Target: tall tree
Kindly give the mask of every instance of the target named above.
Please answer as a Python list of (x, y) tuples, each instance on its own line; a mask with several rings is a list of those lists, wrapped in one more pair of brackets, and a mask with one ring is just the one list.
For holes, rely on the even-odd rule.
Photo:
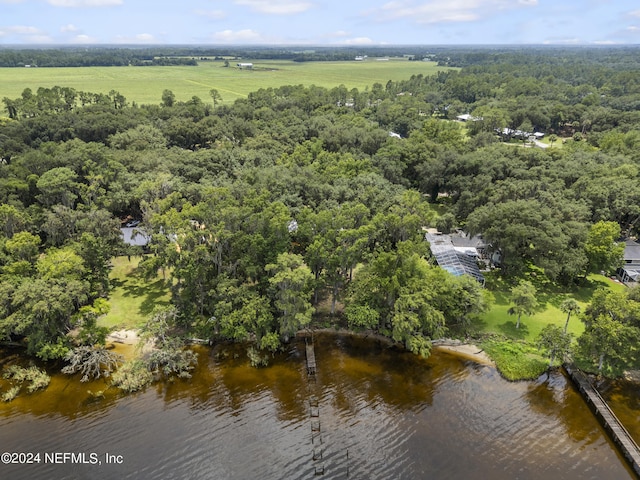
[(299, 330), (309, 325), (314, 309), (310, 303), (313, 275), (308, 267), (304, 264), (303, 257), (297, 254), (283, 253), (278, 255), (277, 262), (266, 266), (266, 271), (270, 273), (269, 283), (275, 288), (275, 305), (280, 314), (280, 333), (286, 341)]
[(564, 331), (558, 325), (549, 324), (542, 329), (537, 339), (538, 348), (548, 350), (549, 360), (550, 358), (549, 367), (552, 366), (557, 355), (563, 359), (566, 355), (568, 355), (571, 349), (572, 336)]
[(637, 357), (637, 345), (640, 334), (640, 303), (636, 300), (635, 292), (627, 290), (620, 292), (604, 289), (599, 289), (593, 294), (592, 299), (581, 318), (585, 325), (585, 331), (578, 339), (579, 350), (583, 357), (596, 365), (598, 372), (602, 373), (605, 369), (618, 374), (625, 368), (637, 368), (639, 361)]
[(624, 244), (616, 241), (620, 238), (620, 227), (617, 223), (608, 221), (600, 221), (592, 225), (589, 230), (585, 246), (585, 250), (589, 261), (588, 270), (592, 272), (598, 272), (602, 271), (609, 272), (614, 270), (622, 264), (624, 249)]
[(517, 316), (516, 328), (520, 328), (520, 322), (522, 314), (531, 315), (538, 304), (536, 297), (537, 291), (531, 282), (522, 280), (519, 284), (511, 289), (511, 302), (513, 305), (509, 308), (508, 313)]
[(218, 90), (216, 89), (212, 89), (208, 92), (211, 97), (213, 102), (213, 106), (214, 110), (218, 102), (222, 102), (222, 97)]
[(164, 89), (162, 93), (162, 105), (165, 107), (173, 107), (175, 103), (175, 94), (170, 90), (168, 89)]

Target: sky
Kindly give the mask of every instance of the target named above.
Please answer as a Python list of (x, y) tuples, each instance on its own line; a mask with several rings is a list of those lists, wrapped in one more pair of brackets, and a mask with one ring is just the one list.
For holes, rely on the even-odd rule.
[(271, 45), (334, 45), (338, 46), (516, 44), (593, 45), (640, 44), (640, 2), (634, 0), (247, 0), (0, 0), (0, 46), (25, 45), (142, 44)]

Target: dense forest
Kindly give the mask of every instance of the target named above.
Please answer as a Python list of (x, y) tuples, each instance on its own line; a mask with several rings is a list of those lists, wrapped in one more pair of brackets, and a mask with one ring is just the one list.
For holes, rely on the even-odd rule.
[[(501, 275), (514, 279), (533, 268), (552, 283), (577, 284), (591, 271), (616, 269), (609, 247), (622, 236), (636, 236), (640, 227), (640, 66), (636, 49), (464, 51), (446, 52), (448, 62), (468, 65), (461, 70), (373, 85), (365, 90), (292, 86), (259, 90), (229, 106), (196, 97), (179, 103), (168, 90), (155, 105), (134, 105), (114, 90), (106, 96), (55, 85), (24, 91), (18, 99), (3, 98), (6, 116), (0, 118), (0, 336), (9, 341), (25, 341), (29, 353), (42, 359), (71, 358), (68, 352), (99, 344), (105, 333), (95, 325), (110, 289), (108, 275), (112, 256), (142, 253), (122, 243), (119, 228), (133, 218), (151, 238), (141, 265), (151, 278), (159, 271), (169, 272), (173, 307), (156, 314), (155, 336), (165, 338), (168, 331), (201, 338), (251, 341), (256, 356), (275, 350), (311, 321), (319, 301), (328, 302), (332, 315), (339, 310), (349, 328), (378, 331), (419, 354), (428, 355), (432, 339), (462, 329), (488, 306), (482, 287), (471, 277), (457, 277), (433, 265), (422, 227), (482, 233), (493, 251), (501, 253)], [(628, 347), (640, 327), (634, 294), (624, 298), (598, 297), (590, 311), (582, 345), (599, 361), (636, 363), (635, 347)], [(515, 131), (544, 132), (552, 148), (537, 148), (527, 139), (516, 139)], [(613, 331), (622, 353), (601, 340)], [(454, 120), (462, 113), (473, 116), (466, 124)]]

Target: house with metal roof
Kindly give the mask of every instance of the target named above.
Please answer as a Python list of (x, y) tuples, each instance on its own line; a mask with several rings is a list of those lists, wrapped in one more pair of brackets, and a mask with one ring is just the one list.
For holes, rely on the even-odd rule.
[(128, 245), (133, 246), (146, 247), (150, 241), (150, 237), (144, 230), (134, 227), (121, 227), (121, 235), (124, 242)]
[[(478, 266), (478, 260), (482, 253), (478, 248), (480, 246), (485, 247), (480, 237), (474, 237), (470, 238), (461, 236), (454, 240), (454, 236), (439, 233), (429, 232), (425, 234), (425, 239), (429, 242), (431, 252), (439, 267), (451, 273), (456, 276), (467, 275), (471, 276), (484, 286), (485, 280)], [(457, 241), (458, 246), (454, 245)]]
[(621, 281), (626, 284), (640, 282), (640, 243), (630, 239), (625, 240), (625, 248), (623, 256), (624, 264), (616, 271)]

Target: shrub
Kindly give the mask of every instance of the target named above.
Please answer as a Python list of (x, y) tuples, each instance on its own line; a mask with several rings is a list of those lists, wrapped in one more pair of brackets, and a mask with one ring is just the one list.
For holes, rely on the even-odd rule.
[(149, 370), (147, 364), (140, 359), (126, 362), (112, 375), (112, 384), (123, 391), (130, 393), (140, 390), (149, 384), (153, 381), (153, 375)]

